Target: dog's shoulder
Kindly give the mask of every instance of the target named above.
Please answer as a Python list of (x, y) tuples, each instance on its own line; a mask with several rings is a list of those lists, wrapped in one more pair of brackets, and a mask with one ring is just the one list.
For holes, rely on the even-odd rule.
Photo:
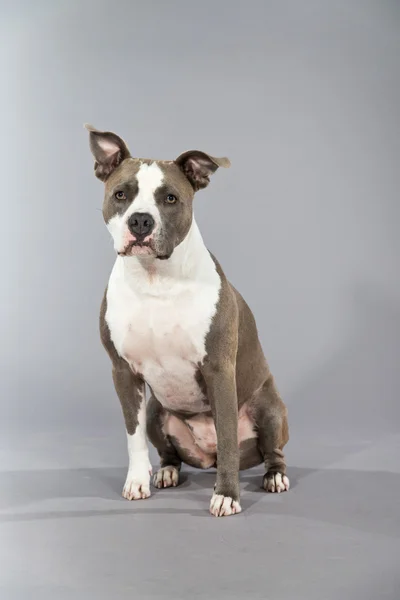
[(221, 317), (225, 315), (227, 317), (232, 318), (232, 314), (230, 311), (234, 310), (234, 315), (239, 307), (238, 302), (241, 298), (240, 294), (230, 282), (226, 276), (219, 262), (213, 254), (209, 252), (212, 259), (221, 282), (218, 307), (218, 313), (221, 313)]
[(237, 342), (238, 352), (246, 354), (250, 352), (255, 352), (257, 357), (260, 356), (260, 361), (264, 360), (259, 341), (257, 328), (254, 316), (249, 306), (241, 294), (234, 285), (230, 283), (217, 259), (210, 253), (215, 265), (221, 281), (220, 296), (217, 311), (212, 326), (208, 335), (207, 346), (210, 352), (222, 343), (227, 352), (229, 345), (235, 347)]
[(208, 359), (213, 363), (213, 357), (220, 361), (223, 356), (225, 361), (231, 359), (236, 352), (238, 331), (238, 308), (236, 296), (234, 289), (228, 280), (220, 264), (211, 251), (210, 254), (221, 282), (216, 310), (211, 326), (206, 339), (206, 347)]
[(102, 299), (100, 308), (99, 321), (99, 326), (100, 338), (103, 345), (109, 356), (114, 363), (120, 359), (113, 342), (111, 338), (111, 334), (109, 326), (107, 322), (106, 316), (107, 310), (107, 299), (108, 285), (104, 292)]

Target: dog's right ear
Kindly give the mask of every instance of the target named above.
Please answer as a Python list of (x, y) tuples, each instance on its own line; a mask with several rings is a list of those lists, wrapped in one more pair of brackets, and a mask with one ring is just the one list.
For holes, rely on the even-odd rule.
[(100, 180), (105, 181), (116, 168), (120, 165), (123, 160), (130, 157), (130, 152), (124, 141), (118, 136), (111, 132), (105, 132), (99, 131), (90, 125), (85, 124), (85, 128), (89, 131), (90, 137), (90, 148), (95, 160), (94, 164), (95, 174)]

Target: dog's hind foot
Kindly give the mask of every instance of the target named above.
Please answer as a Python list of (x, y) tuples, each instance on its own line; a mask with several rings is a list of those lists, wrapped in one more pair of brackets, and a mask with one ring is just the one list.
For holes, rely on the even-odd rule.
[(267, 492), (276, 493), (280, 493), (284, 491), (288, 491), (290, 486), (289, 478), (281, 473), (277, 472), (268, 472), (264, 475), (263, 482), (263, 487)]
[(177, 467), (173, 466), (166, 466), (159, 469), (153, 478), (153, 485), (157, 488), (162, 489), (160, 488), (175, 487), (178, 485), (179, 479), (179, 471)]

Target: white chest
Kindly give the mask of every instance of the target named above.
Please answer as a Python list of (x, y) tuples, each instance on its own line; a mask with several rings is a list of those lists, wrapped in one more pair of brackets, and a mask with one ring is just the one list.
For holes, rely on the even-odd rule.
[[(199, 412), (205, 409), (203, 393), (196, 380), (198, 368), (206, 353), (205, 343), (216, 308), (219, 296), (220, 280), (211, 261), (210, 266), (211, 270), (207, 277), (179, 280), (167, 279), (164, 286), (163, 282), (149, 283), (148, 294), (142, 284), (135, 289), (131, 281), (127, 281), (122, 268), (116, 264), (110, 279), (107, 295), (107, 307), (106, 318), (112, 340), (118, 353), (131, 365), (132, 369), (141, 374), (159, 401), (167, 408), (192, 412)], [(157, 285), (156, 291), (152, 289), (151, 285)]]

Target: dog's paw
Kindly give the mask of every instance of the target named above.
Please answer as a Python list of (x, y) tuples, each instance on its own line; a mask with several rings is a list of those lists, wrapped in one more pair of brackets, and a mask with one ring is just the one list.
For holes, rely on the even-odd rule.
[(179, 477), (179, 473), (178, 469), (174, 466), (166, 466), (159, 469), (153, 478), (153, 483), (154, 487), (161, 489), (161, 488), (174, 487), (178, 486)]
[(263, 482), (263, 488), (268, 492), (275, 493), (273, 492), (279, 493), (289, 490), (290, 484), (289, 480), (287, 476), (280, 473), (269, 473), (269, 472), (264, 475)]
[(210, 512), (212, 515), (217, 517), (222, 516), (228, 516), (240, 513), (242, 509), (239, 502), (234, 500), (230, 497), (219, 494), (214, 493), (211, 499), (210, 506)]
[(148, 498), (150, 495), (150, 485), (151, 465), (139, 465), (141, 466), (129, 470), (127, 476), (123, 490), (122, 495), (126, 500), (135, 500)]

